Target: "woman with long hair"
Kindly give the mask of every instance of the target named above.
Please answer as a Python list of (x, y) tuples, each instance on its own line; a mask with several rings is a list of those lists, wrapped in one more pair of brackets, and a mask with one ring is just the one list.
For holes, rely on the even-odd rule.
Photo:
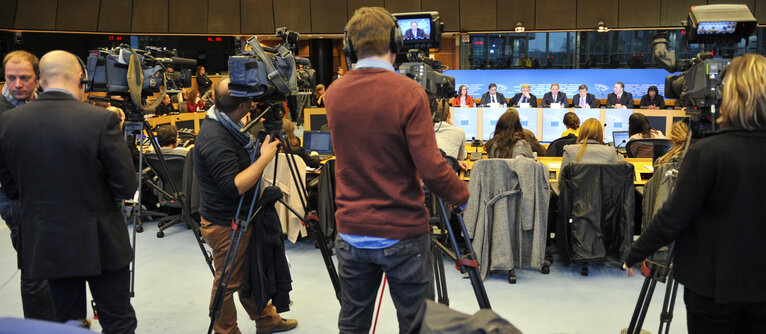
[(688, 126), (682, 121), (678, 121), (674, 123), (668, 138), (670, 139), (673, 145), (668, 151), (667, 153), (655, 161), (655, 166), (658, 166), (668, 162), (675, 157), (679, 156), (683, 151), (685, 143), (687, 138), (688, 130)]
[(642, 139), (665, 138), (661, 131), (652, 129), (650, 124), (646, 116), (640, 113), (633, 113), (629, 118), (629, 133), (630, 137), (629, 140)]
[(766, 178), (761, 176), (766, 168), (766, 74), (766, 57), (755, 54), (746, 54), (732, 60), (726, 70), (720, 112), (721, 130), (694, 143), (686, 152), (680, 166), (674, 189), (647, 227), (625, 256), (624, 268), (628, 277), (633, 275), (633, 266), (640, 263), (661, 247), (675, 241), (673, 277), (684, 286), (688, 333), (766, 333), (766, 270), (761, 260), (766, 242), (766, 227), (763, 216), (763, 209), (766, 205)]
[(282, 118), (284, 132), (287, 134), (287, 141), (291, 148), (293, 154), (300, 156), (307, 166), (313, 168), (318, 168), (320, 165), (320, 158), (317, 156), (311, 156), (305, 149), (301, 144), (301, 142), (295, 134), (295, 127), (293, 122), (286, 118)]
[(453, 98), (452, 107), (468, 107), (472, 108), (476, 106), (475, 105), (473, 98), (467, 94), (467, 88), (465, 85), (461, 85), (458, 90), (458, 97)]
[(199, 93), (196, 89), (191, 89), (188, 94), (188, 98), (186, 102), (187, 104), (187, 108), (188, 112), (192, 112), (204, 111), (205, 105), (204, 101), (200, 98)]
[(532, 157), (532, 150), (530, 145), (526, 140), (526, 136), (521, 125), (518, 111), (514, 108), (508, 108), (506, 112), (498, 119), (495, 130), (491, 139), (486, 142), (485, 149), (489, 158), (512, 158), (518, 155), (523, 155), (528, 157)]
[(617, 154), (614, 148), (603, 145), (604, 139), (603, 125), (598, 119), (590, 118), (585, 121), (580, 128), (576, 144), (564, 146), (564, 152), (562, 157), (561, 170), (568, 164), (573, 162), (590, 163), (613, 163), (619, 161), (624, 160), (623, 156)]

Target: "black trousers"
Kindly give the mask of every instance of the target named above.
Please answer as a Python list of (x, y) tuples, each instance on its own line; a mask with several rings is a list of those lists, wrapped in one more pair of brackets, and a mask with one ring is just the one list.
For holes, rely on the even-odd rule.
[(688, 333), (693, 334), (703, 333), (718, 334), (735, 334), (766, 333), (766, 302), (762, 303), (738, 303), (724, 304), (716, 303), (713, 298), (700, 295), (688, 288), (684, 288), (684, 299), (687, 311), (687, 321)]
[(115, 271), (106, 271), (97, 276), (54, 279), (48, 279), (53, 299), (55, 320), (59, 322), (86, 319), (87, 315), (87, 306), (85, 285), (87, 281), (96, 304), (99, 320), (104, 333), (134, 333), (137, 326), (137, 322), (134, 310), (130, 302), (129, 287), (130, 279), (129, 266)]

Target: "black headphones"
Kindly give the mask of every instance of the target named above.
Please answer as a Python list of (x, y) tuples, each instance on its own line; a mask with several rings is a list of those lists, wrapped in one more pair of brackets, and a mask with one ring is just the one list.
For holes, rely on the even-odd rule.
[(75, 55), (75, 57), (78, 61), (82, 69), (83, 75), (80, 79), (80, 84), (84, 86), (86, 91), (87, 91), (89, 87), (88, 88), (89, 81), (87, 68), (85, 64), (82, 59), (78, 56)]
[[(403, 38), (396, 17), (389, 13), (388, 14), (393, 21), (393, 26), (390, 33), (390, 44), (389, 48), (392, 53), (396, 54), (402, 49), (403, 43)], [(348, 23), (344, 28), (344, 41), (343, 52), (347, 60), (347, 65), (350, 69), (352, 63), (356, 63), (358, 59), (353, 47), (353, 45), (348, 34)]]

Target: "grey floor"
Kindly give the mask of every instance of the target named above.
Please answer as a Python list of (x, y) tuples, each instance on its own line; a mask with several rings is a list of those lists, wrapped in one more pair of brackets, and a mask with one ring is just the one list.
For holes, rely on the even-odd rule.
[[(628, 279), (615, 263), (591, 265), (589, 277), (581, 277), (579, 265), (566, 266), (556, 261), (549, 275), (542, 275), (539, 271), (529, 269), (517, 270), (518, 284), (508, 284), (504, 275), (489, 276), (484, 282), (494, 311), (514, 324), (525, 333), (617, 333), (627, 325), (643, 280), (640, 276)], [(212, 277), (191, 232), (180, 226), (170, 228), (163, 239), (156, 238), (157, 225), (147, 223), (145, 232), (137, 236), (135, 297), (132, 301), (139, 321), (138, 333), (201, 333), (206, 331), (208, 323), (208, 307)], [(293, 309), (282, 316), (298, 319), (299, 327), (289, 333), (337, 333), (336, 321), (339, 307), (320, 254), (310, 239), (288, 245), (287, 254), (290, 260), (293, 279)], [(3, 223), (0, 227), (0, 284), (7, 283), (0, 286), (0, 317), (22, 317), (15, 252), (12, 248), (7, 227)], [(468, 279), (463, 279), (450, 263), (445, 263), (451, 307), (464, 313), (474, 313), (479, 309)], [(396, 333), (398, 328), (393, 305), (386, 291), (378, 323), (378, 333)], [(645, 328), (656, 334), (664, 285), (659, 284)], [(671, 333), (686, 333), (685, 312), (679, 292), (679, 304), (675, 309), (675, 319), (671, 327)], [(239, 326), (244, 333), (255, 333), (255, 327), (239, 307)], [(101, 330), (96, 321), (93, 330)]]

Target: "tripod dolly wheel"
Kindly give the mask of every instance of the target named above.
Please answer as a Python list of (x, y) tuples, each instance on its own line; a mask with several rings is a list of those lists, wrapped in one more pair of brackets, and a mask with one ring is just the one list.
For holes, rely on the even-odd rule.
[(546, 261), (542, 266), (541, 269), (541, 273), (544, 274), (549, 274), (550, 272), (550, 263)]
[(513, 269), (509, 271), (509, 273), (508, 280), (509, 284), (515, 284), (517, 280), (517, 278)]
[(163, 231), (159, 231), (158, 233), (157, 231), (157, 236), (158, 238), (162, 238), (164, 237), (164, 233)]
[(137, 225), (135, 228), (136, 232), (138, 233), (142, 233), (143, 231), (143, 227), (141, 225)]
[(588, 264), (586, 263), (584, 263), (581, 270), (581, 275), (584, 276), (588, 276), (589, 272), (588, 268)]

